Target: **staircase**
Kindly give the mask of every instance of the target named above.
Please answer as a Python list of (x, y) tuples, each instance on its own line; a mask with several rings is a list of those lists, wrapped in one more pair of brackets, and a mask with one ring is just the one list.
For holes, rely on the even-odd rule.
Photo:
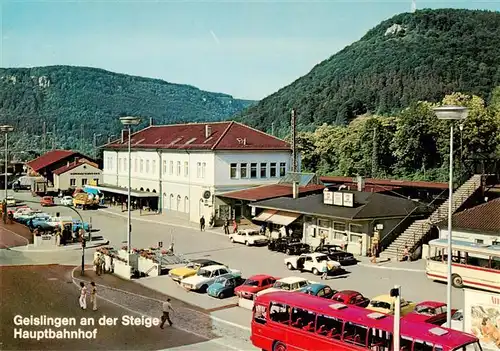
[[(380, 253), (380, 257), (386, 259), (401, 259), (405, 245), (407, 245), (410, 252), (413, 252), (420, 245), (422, 240), (428, 235), (432, 227), (438, 223), (448, 218), (448, 209), (449, 198), (434, 211), (429, 218), (415, 221), (384, 250)], [(461, 207), (481, 186), (482, 176), (480, 175), (474, 175), (453, 193), (453, 198), (452, 211), (453, 213)]]

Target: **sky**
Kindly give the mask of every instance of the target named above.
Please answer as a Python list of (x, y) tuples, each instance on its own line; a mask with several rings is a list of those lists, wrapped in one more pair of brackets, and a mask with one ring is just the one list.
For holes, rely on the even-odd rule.
[[(134, 1), (117, 0), (111, 1), (28, 1), (0, 0), (0, 61), (0, 67), (28, 67), (52, 65), (72, 65), (96, 67), (116, 72), (162, 79), (174, 83), (189, 84), (204, 90), (227, 93), (237, 98), (260, 100), (309, 72), (314, 66), (363, 36), (372, 27), (398, 13), (410, 11), (412, 1), (390, 0), (346, 0), (270, 1), (240, 0), (184, 1), (180, 0)], [(417, 1), (417, 8), (464, 8), (500, 11), (500, 0), (449, 0)]]

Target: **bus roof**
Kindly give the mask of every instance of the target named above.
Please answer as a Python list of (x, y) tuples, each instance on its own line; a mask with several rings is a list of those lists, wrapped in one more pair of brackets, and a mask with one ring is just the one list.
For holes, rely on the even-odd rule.
[[(500, 255), (500, 245), (492, 245), (480, 244), (464, 241), (456, 240), (452, 240), (453, 249), (458, 250), (462, 249), (464, 250), (478, 252), (476, 253), (489, 254)], [(446, 248), (448, 244), (447, 238), (442, 239), (436, 239), (429, 241), (429, 246), (436, 246)]]
[[(272, 301), (279, 303), (289, 304), (293, 307), (308, 309), (317, 313), (339, 318), (347, 321), (375, 328), (393, 333), (393, 316), (382, 314), (352, 305), (344, 305), (331, 300), (306, 294), (291, 292), (272, 292), (257, 297), (256, 303), (267, 304)], [(401, 335), (414, 339), (428, 342), (453, 349), (479, 340), (472, 335), (438, 326), (432, 324), (409, 321), (401, 319)]]

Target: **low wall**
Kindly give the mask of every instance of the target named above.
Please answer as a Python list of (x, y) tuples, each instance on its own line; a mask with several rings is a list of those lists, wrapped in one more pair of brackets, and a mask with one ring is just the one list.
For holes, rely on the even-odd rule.
[(155, 277), (160, 275), (160, 271), (161, 269), (159, 264), (150, 259), (145, 258), (141, 256), (138, 257), (138, 262), (137, 266), (138, 271), (146, 275), (151, 277)]
[(238, 306), (245, 309), (250, 310), (252, 310), (254, 305), (254, 301), (252, 300), (241, 298), (239, 298), (238, 302)]

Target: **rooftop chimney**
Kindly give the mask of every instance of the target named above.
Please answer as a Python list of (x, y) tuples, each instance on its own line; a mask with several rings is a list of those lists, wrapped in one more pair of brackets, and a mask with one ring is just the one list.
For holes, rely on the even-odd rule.
[(363, 191), (365, 187), (365, 183), (364, 178), (358, 175), (357, 178), (357, 191)]
[(293, 182), (292, 186), (293, 188), (293, 198), (296, 199), (299, 197), (299, 184), (297, 182)]
[(212, 135), (212, 130), (211, 126), (207, 125), (205, 125), (205, 138), (209, 139), (208, 138)]
[(123, 144), (128, 137), (128, 129), (123, 129), (121, 132), (121, 141)]
[(149, 125), (152, 126), (153, 126), (154, 122), (152, 117), (150, 117), (150, 121)]

